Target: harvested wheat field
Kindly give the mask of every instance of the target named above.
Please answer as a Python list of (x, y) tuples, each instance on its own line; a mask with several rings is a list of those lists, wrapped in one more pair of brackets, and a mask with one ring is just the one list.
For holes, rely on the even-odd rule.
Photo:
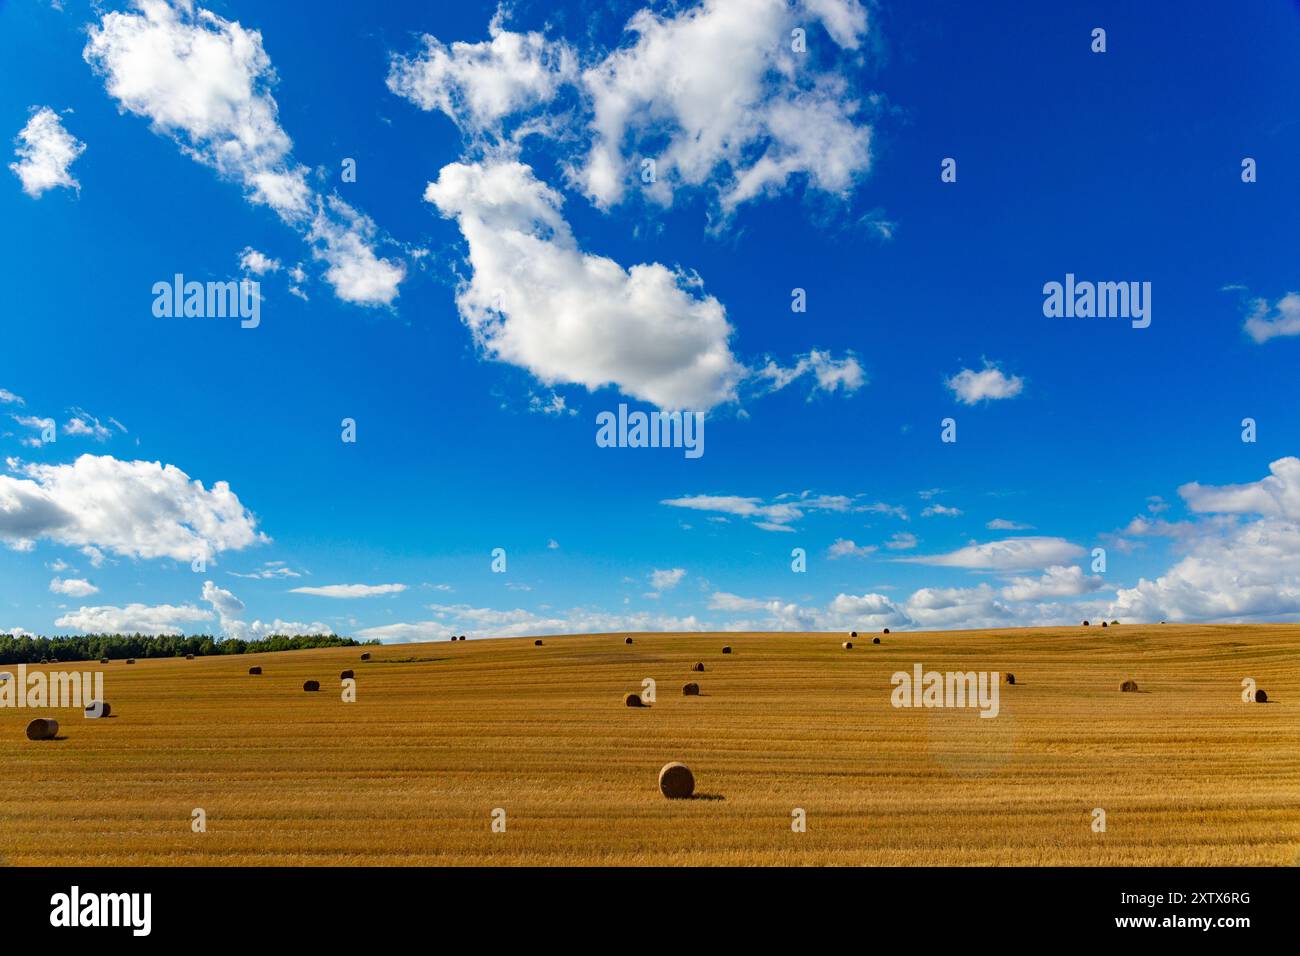
[[(1121, 625), (1117, 627), (894, 634), (887, 643), (845, 655), (840, 634), (653, 634), (547, 637), (543, 654), (526, 638), (370, 648), (370, 661), (355, 648), (83, 666), (103, 670), (113, 715), (97, 721), (58, 711), (60, 740), (30, 741), (23, 732), (34, 710), (0, 709), (0, 755), (7, 783), (0, 795), (0, 853), (7, 864), (367, 864), (1292, 865), (1300, 863), (1300, 625), (1200, 626)], [(904, 709), (891, 706), (891, 675), (919, 664), (936, 671), (1015, 671), (1016, 684), (1001, 683), (999, 716), (984, 720), (972, 709)], [(688, 765), (696, 782), (692, 799), (665, 800), (656, 778), (674, 760)], [(678, 690), (695, 660), (713, 659), (701, 696), (683, 697)], [(1268, 704), (1243, 702), (1241, 681), (1249, 676), (1268, 689)], [(336, 673), (355, 669), (356, 703), (344, 703)], [(623, 705), (653, 677), (657, 698), (643, 708)], [(791, 829), (793, 809), (806, 810), (806, 833)], [(1106, 832), (1093, 832), (1094, 807), (1105, 810)], [(206, 813), (206, 833), (191, 830), (196, 808)], [(505, 810), (505, 833), (492, 830), (496, 808)], [(307, 680), (320, 680), (320, 693), (302, 693)], [(1119, 692), (1129, 678), (1141, 691)], [(248, 676), (254, 658), (265, 674)]]

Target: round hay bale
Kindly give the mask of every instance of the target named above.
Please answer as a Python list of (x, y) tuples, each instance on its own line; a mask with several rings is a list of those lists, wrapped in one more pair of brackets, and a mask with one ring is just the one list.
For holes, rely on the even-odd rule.
[(262, 675), (262, 668), (259, 666), (253, 666), (248, 669), (248, 675)]
[(881, 644), (881, 641), (879, 637), (874, 637), (872, 640), (873, 645), (877, 645)]
[(195, 659), (195, 655), (193, 654), (187, 654), (186, 656), (186, 660), (193, 660)]
[(534, 646), (543, 646), (543, 641), (539, 639), (538, 639), (534, 641)]
[(732, 650), (731, 646), (727, 645), (722, 647), (722, 654), (731, 654)]
[(303, 683), (303, 690), (306, 692), (318, 692), (320, 688), (319, 682), (314, 680), (309, 680)]
[(90, 719), (103, 718), (108, 718), (111, 714), (111, 705), (105, 701), (91, 701), (85, 708), (85, 716)]
[(886, 627), (882, 629), (882, 633), (885, 634), (890, 634), (890, 628)]
[(1017, 682), (1014, 674), (1008, 671), (1005, 675), (1005, 682), (1009, 685), (1013, 685)]
[(29, 740), (52, 740), (57, 736), (59, 728), (58, 721), (48, 718), (36, 718), (29, 722), (26, 728), (26, 735)]
[(705, 669), (703, 662), (697, 662), (692, 666), (692, 671), (699, 672), (703, 672)]
[(857, 638), (858, 634), (856, 631), (851, 631), (850, 636), (852, 638)]
[(360, 659), (363, 661), (367, 661), (371, 659), (371, 654), (368, 652), (360, 654)]
[(1268, 694), (1262, 689), (1257, 689), (1254, 696), (1254, 701), (1257, 703), (1268, 703)]
[(627, 637), (624, 642), (627, 646), (633, 644), (633, 640), (631, 637)]
[(1122, 682), (1120, 686), (1120, 692), (1138, 692), (1138, 686), (1135, 680), (1129, 679)]
[(698, 696), (700, 693), (700, 688), (698, 683), (692, 682), (684, 684), (682, 691), (683, 696)]
[(665, 765), (661, 770), (658, 777), (659, 787), (664, 796), (670, 799), (683, 799), (691, 797), (694, 791), (695, 783), (693, 774), (685, 764), (678, 762), (673, 762)]
[(628, 707), (644, 707), (645, 703), (640, 695), (635, 693), (629, 693), (625, 695), (624, 704)]
[(1080, 625), (1086, 627), (1090, 626), (1090, 625), (1088, 620), (1083, 620)]
[(106, 657), (99, 659), (99, 664), (106, 664), (110, 663), (110, 659)]
[(126, 659), (125, 664), (130, 665), (131, 665), (135, 664), (135, 660), (130, 658)]
[(454, 635), (452, 635), (449, 639), (450, 641), (455, 642), (459, 640), (458, 636)]
[(354, 679), (355, 675), (353, 670), (349, 669), (341, 672), (340, 675), (340, 680)]
[(14, 678), (11, 672), (0, 672), (0, 683), (3, 683)]
[(1103, 628), (1107, 628), (1109, 626), (1107, 621), (1102, 620), (1101, 625)]
[(850, 640), (842, 643), (842, 648), (847, 650), (851, 650), (853, 648), (853, 644)]

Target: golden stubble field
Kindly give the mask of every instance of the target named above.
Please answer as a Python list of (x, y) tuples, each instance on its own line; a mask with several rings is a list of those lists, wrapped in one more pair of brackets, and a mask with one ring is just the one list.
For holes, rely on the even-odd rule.
[[(326, 650), (103, 665), (112, 718), (96, 721), (58, 710), (62, 740), (30, 743), (23, 733), (34, 710), (0, 709), (0, 857), (9, 865), (443, 864), (1183, 865), (1300, 865), (1300, 625), (1131, 626), (888, 635), (875, 647), (866, 633), (846, 652), (843, 634), (639, 634), (554, 637), (393, 646)], [(920, 662), (928, 670), (1012, 670), (1017, 686), (1002, 686), (999, 717), (981, 720), (975, 711), (892, 708), (890, 675)], [(672, 759), (686, 761), (697, 776), (696, 799), (669, 801), (657, 792), (656, 772)], [(628, 709), (622, 699), (646, 678), (657, 681), (656, 704)], [(1243, 677), (1255, 678), (1273, 702), (1242, 702)], [(343, 703), (338, 675), (355, 669), (358, 701)], [(206, 811), (207, 833), (191, 832), (193, 809)], [(806, 811), (806, 833), (791, 830), (793, 808)], [(1106, 811), (1106, 833), (1092, 831), (1094, 807)], [(701, 683), (701, 697), (680, 696), (688, 679)], [(505, 833), (491, 830), (496, 808), (505, 809)], [(1142, 693), (1118, 693), (1125, 678), (1136, 679)], [(305, 679), (320, 680), (321, 693), (303, 693)]]

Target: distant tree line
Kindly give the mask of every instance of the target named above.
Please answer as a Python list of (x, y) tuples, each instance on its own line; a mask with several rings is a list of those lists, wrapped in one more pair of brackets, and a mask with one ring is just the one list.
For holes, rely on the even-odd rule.
[[(253, 641), (204, 635), (184, 636), (121, 634), (39, 637), (0, 634), (0, 663), (38, 663), (44, 661), (78, 661), (108, 659), (177, 657), (192, 654), (196, 656), (231, 655), (315, 648), (361, 646), (362, 642), (334, 635), (273, 635)], [(365, 643), (378, 644), (378, 640)]]

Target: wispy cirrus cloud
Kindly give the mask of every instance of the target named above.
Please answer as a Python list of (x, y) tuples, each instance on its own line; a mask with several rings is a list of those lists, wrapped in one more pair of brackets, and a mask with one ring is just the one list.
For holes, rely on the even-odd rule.
[(1039, 569), (1066, 563), (1085, 554), (1084, 548), (1058, 537), (1032, 536), (1011, 538), (980, 544), (974, 543), (944, 554), (898, 558), (901, 562), (977, 570), (1009, 571)]
[(340, 599), (360, 598), (400, 593), (407, 589), (406, 584), (392, 583), (376, 585), (354, 584), (344, 584), (317, 586), (307, 586), (290, 589), (291, 593), (303, 594)]
[(1000, 518), (995, 518), (986, 523), (985, 527), (990, 530), (1002, 530), (1009, 531), (1032, 530), (1034, 526), (1024, 523), (1018, 522), (1013, 520)]
[(796, 494), (783, 494), (770, 501), (754, 497), (719, 495), (698, 495), (662, 500), (661, 504), (672, 507), (745, 518), (762, 530), (787, 532), (794, 530), (792, 525), (810, 513), (817, 512), (849, 513), (854, 510), (867, 510), (867, 506), (856, 505), (853, 499), (839, 495), (817, 495), (810, 492)]

